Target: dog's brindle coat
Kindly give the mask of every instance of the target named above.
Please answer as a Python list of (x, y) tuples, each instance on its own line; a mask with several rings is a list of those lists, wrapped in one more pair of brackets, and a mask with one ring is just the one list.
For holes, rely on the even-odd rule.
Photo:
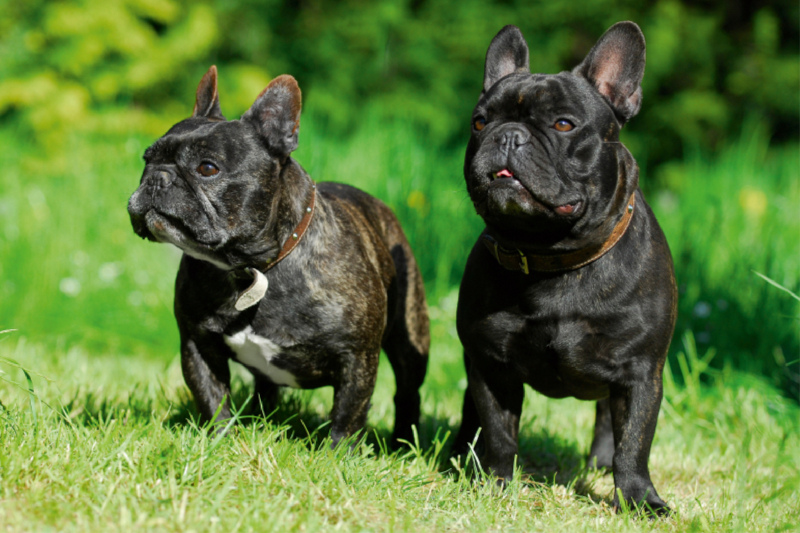
[[(649, 478), (648, 459), (662, 396), (662, 371), (675, 322), (677, 297), (671, 257), (664, 235), (638, 187), (638, 168), (632, 156), (619, 141), (619, 128), (639, 111), (645, 58), (644, 37), (635, 23), (613, 25), (575, 70), (554, 75), (531, 74), (528, 69), (528, 48), (518, 28), (508, 25), (493, 39), (487, 54), (483, 92), (473, 114), (473, 129), (466, 153), (465, 174), (469, 195), (487, 227), (469, 256), (460, 291), (457, 324), (469, 377), (461, 428), (454, 445), (455, 453), (464, 453), (480, 425), (485, 448), (482, 466), (501, 478), (510, 479), (518, 449), (518, 433), (525, 383), (549, 397), (597, 400), (596, 422), (589, 464), (613, 469), (615, 485), (614, 506), (619, 508), (618, 490), (629, 504), (646, 505), (659, 513), (668, 511)], [(482, 242), (487, 236), (509, 252), (553, 257), (591, 248), (599, 249), (625, 214), (632, 194), (635, 198), (631, 222), (619, 241), (602, 256), (584, 266), (552, 272), (519, 272), (505, 269)]]
[[(333, 445), (363, 428), (375, 382), (380, 350), (383, 346), (396, 376), (396, 416), (393, 440), (412, 439), (412, 425), (418, 423), (420, 404), (419, 389), (425, 375), (429, 345), (428, 320), (422, 280), (411, 250), (394, 214), (381, 202), (350, 186), (332, 183), (314, 184), (304, 169), (288, 155), (297, 147), (301, 92), (292, 76), (281, 76), (272, 81), (241, 120), (226, 121), (220, 111), (214, 66), (200, 82), (193, 116), (179, 123), (145, 152), (146, 165), (139, 189), (130, 197), (129, 210), (136, 234), (149, 239), (172, 243), (184, 250), (176, 282), (175, 311), (181, 338), (182, 371), (202, 416), (208, 421), (221, 405), (218, 422), (231, 417), (229, 359), (247, 363), (255, 378), (257, 401), (268, 413), (276, 400), (278, 384), (310, 389), (331, 384), (335, 389), (330, 431)], [(265, 270), (270, 286), (260, 303), (238, 312), (233, 304), (253, 280), (246, 270), (253, 267)], [(316, 193), (312, 220), (293, 251), (273, 266), (284, 243), (292, 237)]]

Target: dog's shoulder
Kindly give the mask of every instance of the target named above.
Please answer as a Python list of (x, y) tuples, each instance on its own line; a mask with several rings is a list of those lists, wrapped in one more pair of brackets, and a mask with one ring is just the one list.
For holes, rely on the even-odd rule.
[(385, 236), (392, 233), (394, 229), (399, 227), (399, 223), (394, 213), (385, 203), (371, 195), (355, 187), (345, 184), (334, 182), (323, 182), (317, 185), (319, 192), (339, 210), (346, 213), (351, 218), (359, 219), (356, 223), (366, 223), (380, 234)]

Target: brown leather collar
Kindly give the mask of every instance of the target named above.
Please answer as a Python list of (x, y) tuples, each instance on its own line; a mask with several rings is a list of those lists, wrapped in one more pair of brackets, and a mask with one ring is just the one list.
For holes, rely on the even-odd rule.
[(622, 219), (617, 223), (608, 239), (600, 245), (586, 248), (560, 255), (540, 255), (526, 254), (517, 249), (507, 249), (503, 247), (491, 236), (484, 234), (480, 237), (484, 244), (490, 252), (501, 265), (508, 270), (521, 271), (527, 275), (530, 271), (554, 273), (574, 270), (586, 265), (600, 258), (612, 248), (618, 242), (629, 226), (634, 210), (635, 192), (630, 198)]
[(316, 184), (312, 182), (312, 189), (311, 198), (309, 203), (305, 210), (304, 216), (284, 244), (278, 255), (274, 260), (268, 259), (260, 265), (259, 269), (264, 273), (275, 266), (293, 251), (293, 250), (302, 239), (308, 228), (315, 212)]

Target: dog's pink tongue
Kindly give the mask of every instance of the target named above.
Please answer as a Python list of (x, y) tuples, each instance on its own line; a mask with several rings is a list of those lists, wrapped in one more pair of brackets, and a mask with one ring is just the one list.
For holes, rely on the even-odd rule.
[(571, 214), (575, 209), (575, 205), (573, 204), (568, 204), (560, 206), (559, 206), (555, 208), (555, 210), (558, 214), (565, 215)]
[(507, 177), (512, 178), (513, 174), (507, 169), (504, 169), (496, 173), (497, 177)]

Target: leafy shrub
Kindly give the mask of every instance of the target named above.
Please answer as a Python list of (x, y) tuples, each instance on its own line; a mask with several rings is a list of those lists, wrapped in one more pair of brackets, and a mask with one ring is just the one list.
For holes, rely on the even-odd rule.
[(340, 133), (353, 130), (370, 108), (385, 117), (410, 119), (437, 137), (458, 146), (466, 134), (470, 110), (480, 92), (485, 51), (493, 35), (507, 23), (520, 25), (531, 47), (531, 67), (534, 72), (555, 72), (576, 65), (608, 25), (628, 18), (641, 24), (648, 41), (648, 65), (644, 83), (645, 105), (640, 116), (631, 123), (626, 134), (642, 163), (659, 163), (678, 156), (684, 146), (716, 147), (740, 126), (747, 112), (760, 115), (781, 140), (796, 140), (799, 123), (798, 4), (784, 0), (760, 3), (711, 1), (702, 3), (672, 0), (649, 3), (614, 0), (543, 2), (520, 0), (491, 3), (468, 0), (350, 0), (344, 1), (164, 0), (93, 0), (4, 2), (0, 29), (0, 112), (21, 121), (38, 139), (58, 140), (66, 128), (158, 134), (187, 113), (187, 97), (211, 62), (219, 64), (223, 89), (236, 113), (245, 109), (272, 75), (287, 72), (297, 76), (308, 103)]

